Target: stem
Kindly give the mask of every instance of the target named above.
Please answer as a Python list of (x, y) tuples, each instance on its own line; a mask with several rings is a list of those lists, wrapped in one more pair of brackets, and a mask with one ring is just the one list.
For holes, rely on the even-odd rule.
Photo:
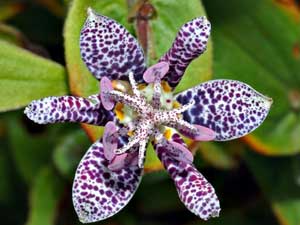
[(156, 13), (156, 11), (154, 7), (150, 2), (149, 0), (127, 0), (127, 3), (129, 7), (129, 14), (128, 18), (129, 22), (135, 22), (135, 29), (137, 37), (137, 38), (141, 45), (145, 54), (146, 60), (146, 62), (149, 57), (149, 53), (151, 52), (151, 35), (152, 33), (150, 23), (149, 21), (155, 17)]

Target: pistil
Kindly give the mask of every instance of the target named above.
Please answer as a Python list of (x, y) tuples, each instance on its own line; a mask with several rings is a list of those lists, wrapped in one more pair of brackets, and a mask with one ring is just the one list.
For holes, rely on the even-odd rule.
[[(131, 136), (128, 143), (120, 148), (116, 149), (116, 145), (112, 148), (113, 154), (119, 155), (130, 151), (133, 147), (138, 146), (138, 163), (139, 167), (142, 167), (144, 162), (145, 152), (148, 141), (157, 138), (156, 142), (162, 142), (169, 146), (170, 154), (175, 154), (185, 156), (185, 160), (191, 161), (191, 156), (189, 155), (187, 160), (186, 158), (188, 150), (184, 147), (178, 147), (176, 143), (171, 143), (163, 137), (160, 130), (167, 126), (177, 129), (183, 134), (187, 136), (198, 140), (202, 138), (203, 140), (203, 136), (199, 136), (199, 132), (202, 132), (204, 128), (200, 126), (191, 124), (182, 119), (182, 113), (191, 108), (195, 103), (193, 100), (187, 104), (174, 109), (168, 110), (161, 108), (161, 99), (162, 89), (161, 80), (168, 71), (168, 63), (162, 62), (149, 68), (144, 74), (144, 80), (151, 85), (153, 84), (153, 95), (149, 103), (138, 88), (137, 84), (134, 78), (134, 74), (130, 72), (129, 75), (129, 79), (133, 94), (132, 95), (117, 90), (113, 90), (111, 82), (104, 77), (101, 81), (101, 97), (104, 107), (107, 106), (110, 108), (117, 102), (123, 103), (135, 111), (137, 115), (133, 122), (136, 125), (132, 127), (133, 131), (133, 136)], [(124, 135), (124, 132), (128, 133), (130, 130), (128, 125), (125, 129), (121, 128), (116, 132), (112, 134), (109, 130), (104, 132), (110, 134), (112, 139), (116, 139), (120, 135)], [(211, 138), (214, 134), (211, 133), (207, 135)]]

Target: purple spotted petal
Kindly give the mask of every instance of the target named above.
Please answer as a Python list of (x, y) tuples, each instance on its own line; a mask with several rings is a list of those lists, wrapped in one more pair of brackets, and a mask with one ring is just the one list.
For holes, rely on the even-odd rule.
[(106, 122), (114, 119), (114, 114), (111, 112), (105, 110), (101, 104), (99, 95), (94, 95), (87, 98), (69, 96), (53, 97), (48, 97), (38, 100), (33, 101), (26, 107), (24, 112), (27, 116), (30, 119), (37, 123), (42, 124), (61, 122), (79, 122), (91, 124), (96, 125), (104, 125)]
[(165, 61), (169, 63), (170, 68), (168, 73), (164, 79), (169, 83), (171, 87), (175, 87), (181, 79), (187, 67), (193, 59), (197, 58), (200, 55), (206, 50), (207, 43), (210, 33), (211, 26), (208, 20), (204, 17), (196, 18), (182, 26), (175, 39), (172, 46), (169, 50), (165, 55), (161, 57), (159, 61)]
[(176, 100), (182, 104), (186, 104), (192, 98), (196, 101), (195, 105), (184, 113), (184, 120), (194, 124), (198, 124), (210, 128), (216, 132), (216, 136), (215, 140), (222, 141), (238, 138), (251, 132), (259, 126), (265, 120), (273, 100), (261, 94), (246, 84), (238, 81), (230, 80), (212, 80), (185, 91), (177, 95)]
[(73, 185), (73, 201), (74, 207), (81, 222), (86, 223), (102, 220), (112, 216), (118, 212), (129, 202), (136, 190), (141, 180), (143, 169), (141, 169), (136, 166), (127, 167), (126, 169), (121, 169), (117, 171), (111, 171), (108, 167), (109, 162), (104, 158), (103, 146), (101, 142), (97, 141), (89, 149), (81, 161), (77, 169)]
[(136, 39), (121, 25), (112, 19), (98, 14), (89, 8), (88, 11), (88, 17), (81, 31), (80, 44), (81, 55), (83, 60), (92, 74), (99, 80), (105, 76), (112, 80), (128, 80), (128, 76), (129, 72), (133, 72), (137, 81), (142, 81), (142, 75), (145, 69), (145, 65), (143, 52)]
[(177, 189), (178, 194), (181, 200), (189, 210), (201, 218), (206, 220), (212, 217), (216, 217), (219, 215), (220, 209), (219, 201), (211, 184), (204, 178), (202, 174), (197, 171), (195, 167), (191, 164), (186, 163), (182, 161), (178, 161), (174, 159), (168, 154), (167, 150), (164, 146), (158, 145), (156, 147), (156, 151), (158, 155), (164, 166), (174, 181)]

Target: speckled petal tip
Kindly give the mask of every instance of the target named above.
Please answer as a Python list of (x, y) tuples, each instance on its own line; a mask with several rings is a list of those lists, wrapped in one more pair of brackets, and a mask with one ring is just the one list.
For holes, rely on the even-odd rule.
[(128, 76), (129, 72), (133, 72), (137, 81), (142, 81), (142, 75), (146, 67), (143, 52), (136, 39), (121, 25), (112, 19), (98, 14), (90, 8), (88, 8), (88, 16), (80, 35), (80, 45), (81, 57), (92, 74), (99, 80), (105, 76), (112, 80), (128, 80)]
[(77, 169), (73, 185), (73, 202), (75, 210), (81, 222), (86, 223), (100, 221), (112, 216), (118, 212), (127, 204), (134, 194), (140, 183), (143, 171), (143, 169), (136, 166), (131, 166), (115, 171), (108, 169), (109, 162), (104, 158), (103, 146), (101, 142), (97, 141), (89, 149), (81, 161)]
[(262, 124), (267, 115), (272, 104), (272, 99), (261, 94), (248, 85), (239, 81), (229, 80), (212, 80), (185, 91), (176, 96), (176, 100), (181, 104), (185, 104), (194, 98), (195, 102), (195, 105), (183, 114), (185, 120), (191, 123), (201, 125), (209, 128), (215, 131), (216, 135), (215, 141), (225, 141), (241, 137), (251, 132)]
[(24, 112), (28, 118), (39, 124), (44, 124), (62, 122), (78, 122), (91, 124), (96, 125), (104, 125), (108, 120), (113, 120), (114, 116), (112, 112), (107, 111), (101, 106), (100, 95), (93, 95), (86, 98), (69, 96), (53, 97), (48, 97), (38, 100), (33, 101), (25, 108)]
[(177, 35), (172, 45), (172, 46), (166, 54), (160, 58), (160, 62), (164, 61), (168, 63), (170, 67), (169, 71), (164, 79), (168, 82), (171, 87), (175, 87), (180, 81), (187, 67), (190, 63), (193, 60), (203, 53), (206, 49), (207, 44), (210, 34), (211, 26), (208, 20), (204, 17), (199, 17), (190, 21), (182, 26)]
[(220, 206), (219, 201), (212, 186), (203, 176), (192, 164), (186, 163), (182, 161), (178, 161), (174, 159), (168, 154), (168, 150), (162, 146), (156, 146), (156, 151), (161, 161), (175, 183), (176, 188), (179, 196), (181, 200), (188, 209), (193, 213), (201, 218), (201, 219), (206, 220), (212, 217), (218, 217), (220, 210)]

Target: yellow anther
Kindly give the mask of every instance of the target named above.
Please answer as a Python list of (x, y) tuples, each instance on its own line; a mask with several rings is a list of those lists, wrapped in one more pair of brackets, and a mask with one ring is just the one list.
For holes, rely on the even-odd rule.
[(127, 132), (127, 135), (131, 137), (132, 135), (133, 137), (133, 133), (134, 134), (132, 130), (131, 130)]
[(143, 83), (144, 84), (138, 84), (138, 90), (142, 90), (146, 88), (147, 86), (147, 85)]
[(172, 133), (171, 129), (166, 129), (164, 133), (164, 137), (168, 140), (170, 140), (171, 139)]
[(123, 111), (124, 105), (124, 104), (118, 102), (116, 105), (114, 110), (117, 117), (121, 122), (123, 120), (125, 116)]
[(162, 81), (161, 84), (162, 87), (164, 92), (172, 92), (172, 89), (166, 81)]
[(113, 80), (112, 82), (112, 86), (114, 90), (117, 90), (125, 93), (129, 91), (127, 90), (130, 90), (131, 89), (129, 84), (127, 83), (129, 82), (117, 80)]
[(173, 108), (175, 109), (176, 108), (180, 108), (181, 106), (181, 105), (178, 101), (174, 101), (173, 104)]

